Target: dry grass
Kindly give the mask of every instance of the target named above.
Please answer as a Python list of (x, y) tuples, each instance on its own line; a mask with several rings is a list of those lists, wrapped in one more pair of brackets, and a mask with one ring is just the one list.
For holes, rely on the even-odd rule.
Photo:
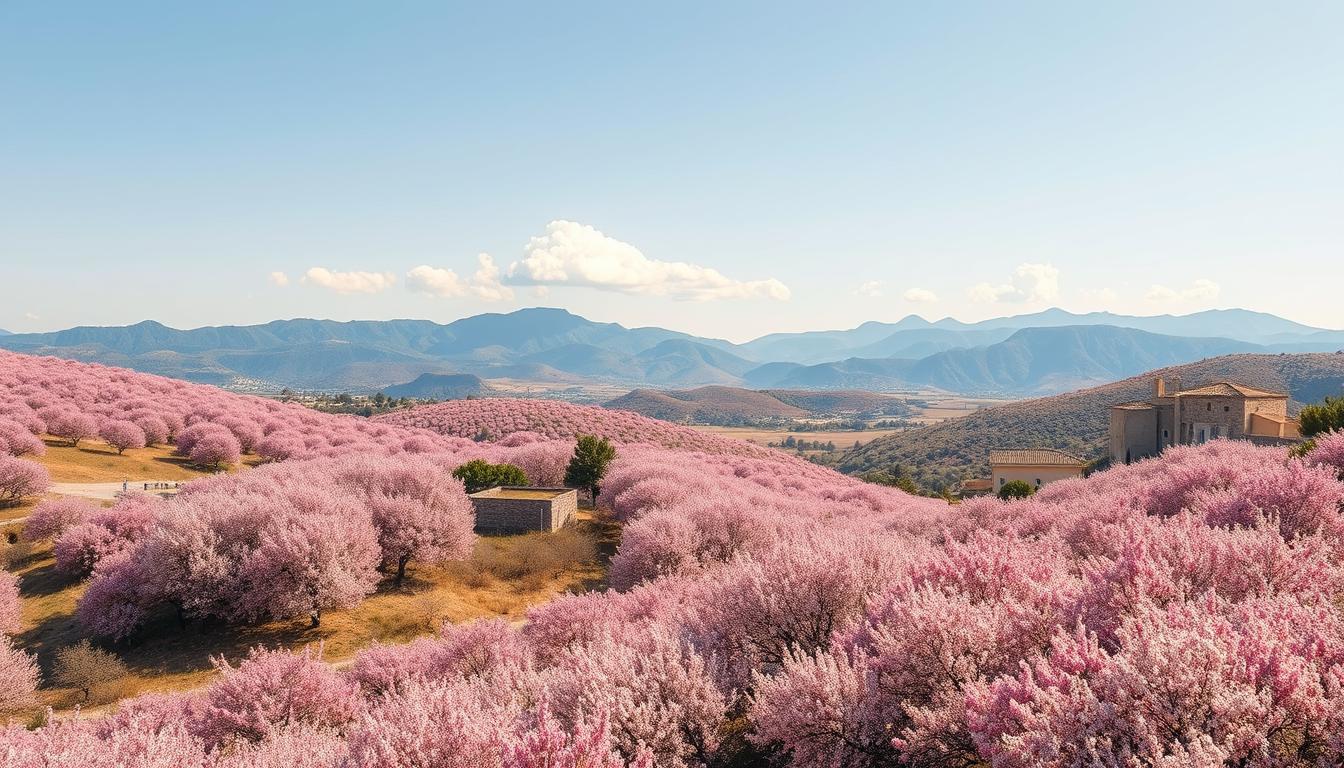
[[(386, 579), (377, 593), (352, 610), (324, 612), (320, 628), (309, 628), (307, 617), (240, 627), (211, 622), (194, 622), (181, 629), (169, 610), (155, 616), (130, 642), (109, 647), (126, 663), (131, 673), (115, 688), (119, 695), (190, 689), (206, 683), (214, 673), (209, 659), (220, 654), (234, 662), (254, 646), (295, 648), (322, 642), (326, 660), (340, 663), (374, 641), (398, 643), (432, 632), (444, 621), (458, 623), (489, 616), (520, 622), (527, 609), (567, 591), (582, 591), (601, 586), (619, 532), (615, 525), (583, 515), (577, 524), (557, 533), (480, 538), (472, 560), (443, 567), (414, 567), (399, 589)], [(49, 546), (44, 546), (17, 560), (10, 568), (19, 574), (23, 606), (23, 629), (14, 637), (19, 646), (37, 655), (45, 680), (50, 680), (57, 652), (86, 638), (74, 615), (76, 604), (85, 584), (56, 574)], [(70, 688), (44, 688), (40, 693), (41, 705), (65, 710), (78, 704), (83, 694)]]
[(0, 528), (7, 534), (11, 528), (17, 533), (18, 526), (6, 526), (7, 521), (19, 520), (28, 516), (41, 499), (29, 497), (14, 505), (0, 507)]
[(160, 446), (128, 450), (119, 456), (114, 449), (99, 441), (83, 440), (78, 447), (70, 447), (67, 441), (46, 437), (47, 451), (45, 455), (35, 459), (48, 468), (54, 482), (90, 483), (95, 482), (119, 482), (126, 479), (135, 480), (186, 481), (208, 474), (191, 466), (187, 459), (172, 455), (173, 446)]

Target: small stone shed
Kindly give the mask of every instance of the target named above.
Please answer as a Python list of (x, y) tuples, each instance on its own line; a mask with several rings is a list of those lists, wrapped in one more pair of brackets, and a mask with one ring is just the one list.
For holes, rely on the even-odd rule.
[(484, 490), (470, 495), (476, 514), (476, 529), (482, 533), (510, 534), (536, 531), (553, 532), (573, 520), (577, 512), (577, 490), (569, 488), (546, 488), (502, 486)]

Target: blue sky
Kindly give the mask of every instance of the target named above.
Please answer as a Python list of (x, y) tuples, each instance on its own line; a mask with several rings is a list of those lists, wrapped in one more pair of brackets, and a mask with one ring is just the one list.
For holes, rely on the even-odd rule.
[(1322, 326), (1344, 327), (1339, 295), (1344, 239), (1344, 3), (922, 3), (918, 4), (646, 3), (8, 3), (0, 6), (0, 326), (16, 332), (155, 319), (180, 327), (297, 317), (449, 319), (533, 305), (562, 306), (595, 319), (664, 326), (739, 340), (770, 331), (855, 325), (914, 313), (971, 320), (1055, 306), (1150, 314), (1242, 305)]

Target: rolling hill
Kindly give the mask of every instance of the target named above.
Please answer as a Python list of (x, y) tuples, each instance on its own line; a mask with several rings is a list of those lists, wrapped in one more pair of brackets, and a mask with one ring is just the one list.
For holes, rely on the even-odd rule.
[(663, 391), (648, 389), (637, 389), (605, 403), (604, 407), (635, 412), (642, 415), (664, 420), (685, 423), (732, 425), (767, 419), (786, 419), (806, 417), (810, 413), (806, 409), (785, 402), (768, 393), (732, 387), (711, 386), (683, 391)]
[(493, 392), (480, 377), (470, 374), (433, 374), (427, 373), (419, 376), (413, 381), (385, 388), (383, 391), (388, 397), (443, 400), (487, 396)]
[(1301, 405), (1344, 392), (1344, 353), (1314, 353), (1310, 354), (1242, 354), (1222, 356), (1187, 364), (1167, 367), (1105, 385), (1059, 395), (989, 407), (965, 417), (877, 439), (839, 457), (838, 468), (851, 473), (902, 466), (921, 485), (932, 488), (953, 484), (958, 478), (982, 476), (988, 472), (987, 455), (990, 448), (1008, 446), (1056, 448), (1089, 458), (1102, 457), (1109, 421), (1109, 406), (1150, 396), (1154, 375), (1180, 381), (1187, 388), (1224, 380), (1291, 394), (1293, 410)]

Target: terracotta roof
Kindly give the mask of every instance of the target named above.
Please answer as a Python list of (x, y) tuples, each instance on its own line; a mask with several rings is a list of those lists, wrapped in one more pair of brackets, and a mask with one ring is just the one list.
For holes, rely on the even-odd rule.
[(1257, 389), (1229, 382), (1219, 382), (1214, 384), (1194, 389), (1184, 390), (1179, 393), (1180, 396), (1217, 396), (1259, 398), (1287, 398), (1286, 394)]
[(989, 464), (997, 465), (1040, 466), (1044, 465), (1059, 466), (1085, 466), (1086, 462), (1072, 455), (1053, 449), (994, 449), (989, 452)]
[(1123, 403), (1112, 406), (1113, 409), (1136, 410), (1149, 410), (1155, 407), (1152, 403), (1139, 401)]

